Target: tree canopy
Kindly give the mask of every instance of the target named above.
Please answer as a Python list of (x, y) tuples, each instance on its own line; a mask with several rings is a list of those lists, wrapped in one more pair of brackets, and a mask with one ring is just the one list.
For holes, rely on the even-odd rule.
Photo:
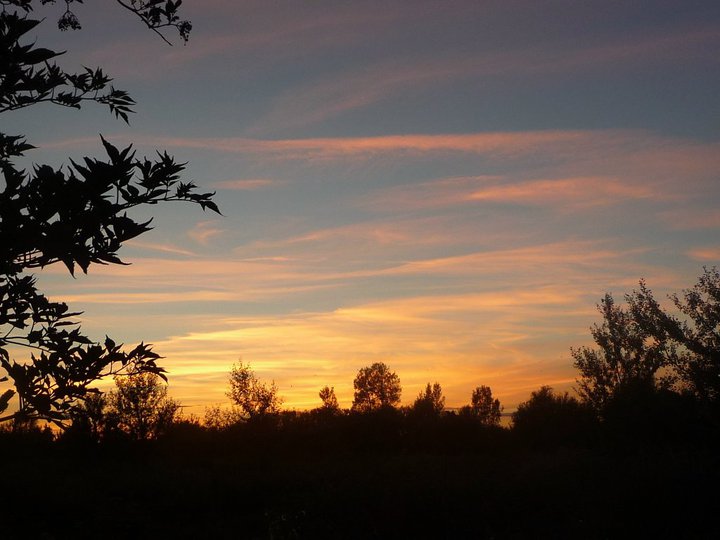
[(597, 307), (603, 318), (602, 324), (591, 327), (591, 333), (598, 349), (583, 347), (571, 350), (575, 368), (579, 369), (578, 390), (579, 395), (597, 410), (601, 412), (612, 396), (623, 389), (633, 387), (652, 387), (669, 384), (669, 379), (657, 377), (660, 369), (670, 365), (674, 349), (665, 339), (657, 339), (652, 330), (642, 323), (642, 319), (636, 315), (644, 311), (638, 295), (634, 293), (625, 297), (630, 306), (627, 310), (618, 305), (610, 294), (606, 294)]
[[(102, 378), (129, 372), (148, 372), (164, 377), (164, 369), (157, 365), (158, 355), (144, 342), (127, 351), (108, 336), (99, 344), (83, 334), (75, 318), (81, 313), (71, 311), (65, 303), (51, 301), (38, 291), (31, 271), (61, 262), (73, 276), (78, 268), (85, 274), (92, 264), (124, 264), (117, 254), (123, 243), (150, 230), (150, 221), (138, 221), (127, 213), (137, 207), (175, 201), (197, 203), (201, 208), (219, 212), (210, 193), (199, 193), (194, 183), (179, 180), (185, 166), (163, 151), (154, 158), (138, 157), (131, 146), (120, 149), (101, 137), (105, 157), (73, 160), (64, 169), (38, 164), (29, 172), (17, 167), (16, 161), (34, 148), (23, 135), (0, 133), (0, 243), (3, 247), (0, 256), (0, 366), (6, 374), (0, 382), (10, 381), (13, 387), (0, 394), (0, 414), (8, 409), (14, 396), (18, 398), (17, 411), (0, 419), (44, 419), (62, 426), (72, 411), (87, 396), (89, 385)], [(0, 113), (48, 103), (79, 109), (89, 102), (107, 106), (112, 114), (127, 122), (134, 100), (124, 91), (116, 89), (101, 68), (85, 68), (77, 73), (66, 72), (55, 62), (62, 53), (38, 46), (27, 34), (43, 21), (29, 16), (37, 6), (54, 2), (49, 0), (0, 0)], [(119, 5), (135, 14), (151, 30), (158, 33), (167, 28), (175, 29), (186, 41), (192, 25), (178, 17), (179, 1), (116, 1)], [(65, 0), (65, 10), (57, 21), (60, 30), (79, 29), (81, 25), (71, 6), (81, 1)], [(31, 358), (16, 359), (18, 349), (29, 349)]]
[(278, 395), (278, 390), (274, 381), (269, 385), (261, 383), (249, 365), (240, 362), (233, 366), (229, 378), (230, 388), (227, 395), (240, 410), (245, 417), (252, 418), (279, 412), (282, 400)]
[(590, 330), (599, 349), (586, 348), (571, 349), (575, 367), (579, 369), (578, 389), (580, 396), (601, 414), (611, 400), (621, 394), (644, 393), (674, 389), (691, 393), (707, 408), (716, 408), (720, 399), (720, 272), (714, 267), (704, 269), (696, 284), (679, 295), (673, 294), (668, 297), (679, 313), (673, 313), (662, 307), (644, 281), (640, 281), (638, 289), (625, 296), (627, 308), (618, 306), (611, 295), (605, 295), (598, 308), (603, 317), (603, 322)]
[(428, 382), (424, 391), (421, 391), (415, 401), (412, 407), (413, 411), (422, 415), (435, 416), (440, 415), (444, 409), (446, 400), (442, 393), (441, 385), (437, 382), (432, 385)]
[(361, 412), (369, 412), (383, 408), (396, 406), (400, 403), (401, 387), (399, 377), (395, 372), (391, 372), (387, 365), (381, 362), (377, 362), (369, 366), (360, 369), (354, 380), (354, 397), (352, 409)]
[(482, 425), (491, 426), (496, 426), (500, 424), (502, 408), (499, 399), (493, 398), (492, 391), (490, 387), (482, 385), (475, 388), (472, 392), (470, 405), (464, 407), (460, 410), (461, 414), (469, 415), (477, 419)]
[(108, 408), (106, 415), (108, 423), (114, 428), (121, 430), (135, 440), (145, 440), (154, 439), (166, 432), (175, 420), (180, 409), (180, 405), (167, 395), (167, 388), (157, 375), (150, 373), (137, 373), (124, 377), (119, 377), (115, 379), (116, 388), (107, 395)]

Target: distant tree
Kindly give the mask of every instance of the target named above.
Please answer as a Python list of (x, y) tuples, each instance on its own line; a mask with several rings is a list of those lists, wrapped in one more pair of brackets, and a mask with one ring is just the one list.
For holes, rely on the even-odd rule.
[(630, 308), (626, 310), (617, 305), (610, 294), (605, 295), (598, 307), (603, 319), (602, 325), (594, 325), (591, 329), (592, 336), (599, 349), (584, 347), (570, 350), (574, 360), (573, 365), (581, 372), (578, 381), (578, 394), (600, 414), (614, 395), (625, 388), (668, 388), (674, 381), (670, 373), (660, 371), (674, 364), (675, 349), (669, 341), (662, 339), (638, 317), (638, 312), (642, 311), (644, 285), (641, 281), (641, 291), (625, 296)]
[(319, 392), (319, 396), (322, 402), (321, 410), (328, 412), (335, 413), (340, 411), (339, 404), (333, 387), (324, 386)]
[[(43, 419), (63, 427), (89, 390), (89, 386), (101, 378), (131, 372), (144, 371), (161, 375), (164, 370), (155, 363), (159, 356), (143, 343), (127, 353), (109, 337), (101, 345), (84, 336), (66, 303), (51, 301), (37, 290), (35, 278), (27, 272), (62, 262), (73, 276), (78, 267), (85, 273), (92, 264), (121, 264), (118, 252), (124, 242), (150, 230), (150, 221), (137, 221), (127, 214), (137, 207), (145, 207), (167, 201), (188, 201), (217, 212), (210, 193), (197, 193), (194, 183), (178, 181), (184, 166), (165, 153), (159, 153), (156, 159), (137, 158), (131, 147), (119, 149), (101, 137), (106, 157), (101, 159), (84, 158), (59, 168), (38, 164), (28, 173), (16, 164), (32, 147), (23, 135), (0, 133), (0, 324), (0, 368), (6, 375), (0, 377), (0, 383), (9, 382), (14, 387), (0, 392), (0, 414), (9, 409), (16, 395), (17, 403), (14, 413), (1, 417), (0, 421)], [(90, 102), (106, 106), (113, 115), (126, 121), (135, 102), (126, 92), (113, 88), (112, 81), (100, 68), (85, 68), (78, 73), (66, 72), (55, 61), (64, 53), (37, 46), (34, 30), (43, 20), (28, 17), (34, 9), (54, 2), (50, 0), (0, 0), (0, 114), (43, 104), (79, 109)], [(168, 28), (176, 30), (185, 41), (192, 25), (178, 17), (179, 2), (120, 0), (116, 3), (136, 15), (150, 30), (159, 33)], [(61, 30), (81, 28), (78, 19), (70, 8), (82, 1), (65, 0), (65, 9), (57, 23)], [(30, 358), (11, 358), (20, 348), (31, 350)]]
[(282, 400), (278, 395), (278, 390), (274, 381), (269, 386), (259, 381), (249, 365), (240, 362), (232, 367), (229, 380), (230, 384), (230, 389), (227, 395), (246, 417), (253, 418), (279, 412)]
[(72, 423), (70, 429), (73, 434), (86, 436), (95, 441), (99, 441), (107, 430), (107, 420), (106, 411), (108, 403), (107, 395), (99, 392), (88, 392), (85, 397), (73, 410), (71, 414), (71, 419)]
[(234, 408), (232, 409), (225, 409), (216, 405), (214, 406), (206, 407), (202, 424), (207, 428), (215, 430), (220, 430), (225, 429), (239, 422), (243, 419), (243, 413)]
[(441, 414), (445, 407), (445, 398), (442, 394), (442, 390), (440, 384), (436, 382), (432, 385), (427, 383), (425, 390), (419, 393), (412, 407), (413, 412), (423, 415), (432, 416), (437, 416)]
[(152, 373), (140, 372), (115, 379), (116, 389), (108, 393), (107, 400), (108, 405), (106, 414), (107, 422), (113, 425), (129, 435), (133, 440), (145, 440), (154, 439), (166, 432), (176, 419), (180, 408), (179, 404), (167, 395), (167, 387), (158, 376)]
[(397, 406), (400, 401), (401, 389), (400, 380), (397, 374), (389, 370), (388, 366), (381, 362), (378, 362), (359, 370), (354, 381), (354, 397), (352, 409), (361, 412), (369, 412), (384, 408)]
[(532, 392), (529, 400), (520, 404), (517, 409), (512, 415), (512, 429), (516, 433), (535, 443), (543, 445), (577, 441), (588, 436), (594, 426), (595, 418), (592, 410), (589, 405), (581, 402), (567, 393), (556, 394), (550, 386), (543, 386), (538, 390)]
[(480, 423), (487, 426), (498, 426), (500, 423), (502, 408), (499, 399), (493, 399), (491, 388), (487, 386), (482, 385), (475, 388), (472, 392), (470, 405), (462, 408), (460, 414), (469, 415), (477, 418)]

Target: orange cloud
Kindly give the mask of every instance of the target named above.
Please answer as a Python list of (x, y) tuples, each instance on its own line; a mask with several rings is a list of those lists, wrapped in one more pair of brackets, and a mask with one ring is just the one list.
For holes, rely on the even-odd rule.
[[(359, 368), (374, 361), (385, 361), (399, 373), (404, 387), (405, 403), (410, 402), (427, 381), (440, 381), (445, 389), (450, 407), (467, 403), (472, 388), (479, 384), (493, 384), (496, 394), (505, 400), (520, 388), (529, 390), (548, 382), (556, 384), (569, 378), (567, 343), (568, 323), (578, 334), (585, 333), (593, 314), (577, 291), (542, 287), (531, 290), (478, 293), (474, 295), (429, 296), (383, 301), (343, 308), (332, 311), (268, 317), (238, 317), (217, 321), (218, 330), (188, 333), (156, 344), (166, 356), (172, 379), (183, 376), (187, 385), (196, 373), (199, 377), (196, 399), (207, 399), (207, 392), (221, 400), (227, 379), (217, 379), (218, 388), (209, 389), (203, 379), (211, 374), (227, 372), (231, 363), (240, 357), (251, 363), (261, 377), (276, 380), (290, 407), (304, 408), (318, 405), (317, 391), (325, 384), (334, 385), (344, 406), (349, 406), (352, 398), (352, 379)], [(561, 378), (548, 380), (546, 371), (554, 368)], [(505, 378), (515, 386), (508, 391), (503, 387)], [(537, 373), (539, 359), (543, 360), (544, 373)], [(548, 317), (556, 319), (555, 328), (547, 323)]]

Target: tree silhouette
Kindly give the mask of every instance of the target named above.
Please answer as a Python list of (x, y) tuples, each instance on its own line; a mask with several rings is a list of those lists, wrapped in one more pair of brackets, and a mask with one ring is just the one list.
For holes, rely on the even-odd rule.
[(397, 374), (393, 372), (382, 362), (378, 362), (360, 369), (354, 380), (354, 398), (352, 406), (352, 410), (360, 412), (368, 412), (398, 405), (400, 401), (401, 389), (400, 380)]
[(108, 430), (107, 414), (108, 396), (98, 391), (93, 393), (89, 391), (81, 402), (72, 410), (70, 418), (72, 423), (65, 434), (86, 437), (93, 441), (98, 442)]
[[(666, 388), (672, 383), (672, 377), (658, 377), (660, 368), (672, 366), (675, 352), (673, 346), (663, 339), (657, 339), (651, 328), (647, 327), (637, 315), (638, 311), (642, 310), (642, 295), (636, 292), (625, 297), (630, 307), (626, 310), (616, 304), (611, 294), (606, 294), (597, 307), (604, 319), (601, 325), (594, 325), (591, 329), (592, 337), (600, 349), (593, 349), (586, 347), (571, 349), (574, 365), (580, 372), (578, 383), (578, 393), (600, 413), (615, 394), (623, 388)], [(641, 293), (646, 290), (641, 282)]]
[(683, 380), (703, 401), (717, 405), (720, 400), (720, 271), (715, 267), (705, 270), (692, 289), (684, 290), (681, 298), (674, 294), (672, 298), (676, 306), (687, 319), (682, 322), (675, 318), (670, 319), (669, 331), (685, 349), (677, 361), (677, 368)]
[(277, 393), (277, 389), (274, 380), (269, 386), (259, 381), (249, 365), (241, 362), (233, 366), (229, 377), (230, 389), (227, 395), (246, 417), (253, 418), (279, 412), (282, 400)]
[(703, 273), (692, 288), (683, 290), (681, 296), (674, 294), (669, 297), (681, 314), (680, 318), (665, 312), (654, 299), (651, 292), (641, 280), (639, 291), (633, 292), (636, 299), (633, 317), (658, 341), (678, 345), (678, 354), (673, 359), (673, 366), (676, 370), (683, 384), (705, 404), (717, 404), (720, 399), (720, 271), (715, 267), (703, 269)]
[(324, 386), (319, 392), (319, 396), (322, 402), (321, 410), (326, 412), (333, 413), (333, 414), (339, 412), (340, 410), (339, 404), (333, 387)]
[(125, 377), (119, 377), (115, 379), (116, 389), (108, 393), (107, 400), (106, 423), (126, 433), (134, 440), (145, 440), (154, 439), (166, 432), (176, 419), (180, 407), (178, 403), (167, 395), (167, 387), (156, 374), (146, 372), (132, 374)]
[[(84, 158), (59, 169), (37, 164), (29, 174), (14, 163), (33, 147), (23, 136), (0, 133), (0, 173), (5, 182), (0, 195), (0, 364), (6, 374), (0, 382), (11, 381), (13, 388), (0, 393), (0, 414), (8, 409), (14, 396), (18, 396), (17, 411), (0, 419), (43, 419), (64, 427), (73, 410), (87, 396), (89, 385), (104, 377), (133, 372), (152, 372), (164, 378), (164, 370), (155, 363), (161, 357), (143, 343), (128, 352), (108, 337), (100, 344), (83, 335), (66, 303), (49, 301), (35, 286), (35, 278), (26, 272), (61, 262), (73, 276), (78, 267), (86, 274), (91, 264), (123, 264), (117, 253), (124, 242), (150, 230), (150, 221), (138, 222), (127, 214), (134, 208), (169, 201), (187, 201), (218, 212), (211, 193), (198, 193), (194, 183), (179, 181), (183, 166), (166, 153), (159, 153), (155, 159), (137, 158), (131, 146), (120, 150), (101, 137), (106, 156), (102, 159)], [(127, 121), (134, 102), (126, 92), (115, 89), (101, 69), (85, 69), (78, 73), (65, 72), (55, 61), (62, 53), (37, 46), (27, 34), (42, 21), (28, 17), (31, 10), (46, 0), (0, 0), (0, 113), (47, 103), (79, 109), (85, 103), (105, 104), (115, 116)], [(137, 15), (146, 26), (155, 32), (174, 27), (185, 41), (191, 28), (190, 23), (179, 19), (177, 12), (181, 2), (137, 1), (117, 3)], [(80, 28), (80, 23), (70, 7), (74, 0), (65, 0), (66, 8), (58, 23), (60, 30)], [(15, 360), (8, 347), (30, 349), (30, 359)]]
[(498, 399), (493, 399), (491, 388), (487, 386), (482, 385), (475, 388), (472, 392), (470, 405), (461, 408), (460, 413), (474, 417), (483, 425), (488, 426), (498, 426), (500, 423), (502, 408)]
[(445, 407), (445, 398), (442, 394), (442, 390), (440, 384), (436, 382), (432, 385), (427, 383), (425, 390), (420, 393), (413, 404), (412, 409), (415, 413), (428, 416), (437, 416), (441, 414)]

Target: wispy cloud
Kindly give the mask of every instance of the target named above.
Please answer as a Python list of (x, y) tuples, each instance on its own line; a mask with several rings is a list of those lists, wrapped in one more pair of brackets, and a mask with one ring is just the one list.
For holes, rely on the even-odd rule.
[(707, 262), (712, 262), (720, 265), (720, 247), (714, 246), (710, 247), (695, 248), (688, 251), (688, 256), (696, 260)]
[(566, 209), (583, 209), (617, 203), (629, 199), (671, 199), (671, 194), (656, 191), (651, 184), (635, 185), (617, 178), (595, 177), (567, 178), (533, 180), (527, 181), (495, 176), (447, 178), (432, 181), (405, 185), (379, 190), (367, 196), (361, 204), (365, 207), (377, 210), (420, 210), (472, 203), (497, 202), (536, 206), (540, 205), (560, 207)]
[(203, 221), (198, 223), (187, 233), (189, 237), (199, 244), (204, 245), (208, 245), (212, 239), (224, 233), (226, 231), (219, 227), (215, 221)]
[(221, 181), (212, 183), (212, 186), (219, 189), (247, 191), (253, 191), (271, 187), (275, 187), (284, 183), (280, 181), (270, 179), (258, 178), (256, 179), (241, 179)]
[(502, 77), (519, 78), (541, 75), (545, 77), (568, 73), (589, 72), (611, 68), (615, 70), (672, 62), (686, 62), (694, 58), (707, 58), (707, 49), (718, 45), (718, 27), (706, 27), (657, 36), (642, 36), (619, 43), (604, 43), (571, 49), (552, 47), (505, 51), (476, 51), (468, 53), (438, 56), (431, 53), (422, 56), (382, 62), (359, 69), (328, 76), (288, 89), (287, 93), (277, 98), (269, 114), (259, 120), (246, 132), (263, 134), (280, 132), (284, 129), (318, 123), (331, 117), (420, 90), (432, 90), (473, 80)]
[(138, 141), (152, 146), (205, 149), (216, 152), (268, 155), (281, 159), (346, 159), (354, 156), (365, 157), (380, 155), (394, 155), (408, 158), (419, 155), (446, 153), (489, 154), (498, 157), (510, 158), (543, 152), (567, 156), (576, 155), (579, 149), (599, 155), (611, 149), (630, 149), (645, 146), (655, 138), (650, 133), (630, 130), (544, 130), (517, 132), (496, 132), (461, 134), (420, 134), (388, 135), (369, 137), (350, 137), (287, 139), (270, 140), (238, 137), (208, 138), (141, 137)]
[(170, 244), (164, 244), (145, 242), (134, 239), (127, 243), (127, 247), (132, 247), (138, 249), (178, 255), (195, 256), (196, 254), (189, 250)]

